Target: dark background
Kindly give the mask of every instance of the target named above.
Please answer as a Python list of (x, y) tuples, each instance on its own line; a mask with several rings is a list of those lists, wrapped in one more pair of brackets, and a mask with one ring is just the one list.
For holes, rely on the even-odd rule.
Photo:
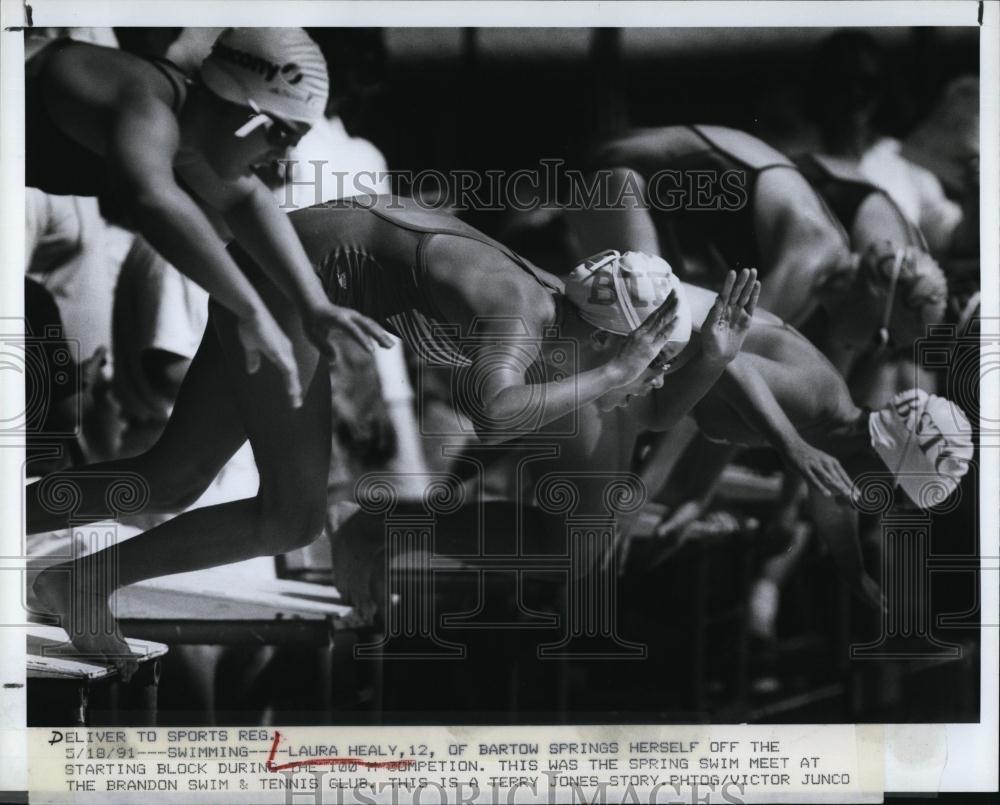
[[(355, 96), (342, 102), (342, 114), (351, 133), (372, 140), (384, 153), (391, 169), (511, 169), (533, 164), (543, 157), (570, 157), (589, 142), (628, 127), (699, 123), (723, 124), (751, 132), (768, 141), (794, 136), (811, 95), (818, 43), (838, 29), (810, 28), (719, 29), (528, 29), (526, 36), (510, 29), (411, 29), (404, 33), (386, 29), (310, 29), (336, 65), (333, 91)], [(889, 107), (881, 117), (883, 133), (902, 137), (929, 110), (943, 87), (958, 74), (978, 74), (978, 28), (865, 28), (884, 49)]]

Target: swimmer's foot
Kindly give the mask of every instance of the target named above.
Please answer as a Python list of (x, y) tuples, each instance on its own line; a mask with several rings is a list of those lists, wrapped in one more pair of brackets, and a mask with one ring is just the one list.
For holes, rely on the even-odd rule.
[(114, 665), (123, 681), (127, 682), (138, 669), (138, 662), (130, 650), (107, 603), (107, 595), (90, 586), (75, 590), (71, 580), (71, 570), (51, 568), (41, 572), (34, 583), (33, 590), (42, 608), (59, 619), (60, 624), (66, 631), (73, 645), (82, 656), (107, 661)]

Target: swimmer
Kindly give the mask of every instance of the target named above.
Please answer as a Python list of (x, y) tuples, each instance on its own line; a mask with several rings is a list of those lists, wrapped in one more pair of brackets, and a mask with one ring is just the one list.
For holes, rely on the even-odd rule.
[(387, 338), (378, 326), (356, 312), (334, 306), (327, 299), (289, 222), (261, 181), (252, 174), (252, 167), (282, 158), (323, 113), (328, 93), (327, 67), (319, 48), (301, 28), (236, 28), (223, 31), (193, 81), (166, 60), (149, 60), (115, 49), (61, 38), (40, 44), (29, 38), (26, 66), (26, 185), (57, 195), (97, 196), (105, 216), (142, 234), (152, 247), (238, 318), (237, 333), (247, 368), (253, 371), (264, 357), (281, 371), (282, 385), (293, 406), (301, 404), (301, 386), (291, 342), (227, 251), (219, 232), (227, 229), (292, 301), (311, 342), (327, 354), (333, 354), (332, 330), (344, 331), (368, 349)]
[[(695, 405), (692, 412), (701, 432), (713, 442), (744, 447), (766, 445), (774, 447), (809, 483), (812, 521), (854, 590), (876, 602), (877, 585), (864, 573), (858, 538), (858, 513), (850, 506), (857, 478), (867, 472), (888, 473), (912, 504), (922, 509), (938, 504), (955, 490), (968, 469), (973, 453), (970, 424), (958, 405), (915, 388), (898, 393), (883, 407), (873, 411), (856, 405), (842, 376), (817, 348), (795, 330), (764, 310), (758, 310), (740, 353), (728, 364), (718, 383)], [(658, 417), (648, 403), (634, 408), (633, 415), (652, 431), (677, 422)], [(702, 289), (685, 287), (694, 322), (709, 306), (712, 295)]]
[[(406, 199), (381, 197), (324, 204), (288, 216), (333, 304), (360, 311), (403, 339), (424, 360), (453, 367), (465, 389), (464, 410), (484, 443), (497, 443), (543, 428), (621, 388), (638, 397), (659, 384), (664, 369), (687, 342), (691, 320), (669, 266), (660, 257), (630, 257), (628, 305), (599, 294), (579, 309), (575, 303), (578, 283), (565, 284), (459, 220)], [(234, 245), (232, 254), (292, 340), (308, 391), (299, 410), (284, 405), (280, 372), (269, 365), (250, 375), (240, 363), (236, 318), (217, 304), (161, 439), (147, 452), (135, 457), (55, 474), (27, 487), (28, 533), (53, 530), (86, 520), (113, 517), (111, 488), (125, 476), (142, 478), (149, 491), (148, 511), (177, 512), (196, 500), (236, 449), (249, 437), (261, 479), (257, 497), (188, 511), (111, 549), (41, 572), (34, 588), (43, 606), (63, 619), (77, 648), (128, 665), (127, 647), (115, 628), (97, 634), (75, 629), (69, 617), (81, 605), (88, 616), (73, 621), (115, 624), (107, 602), (115, 588), (150, 578), (291, 551), (317, 539), (324, 525), (331, 438), (329, 372), (316, 371), (320, 357), (306, 335), (292, 303), (272, 284), (244, 250)], [(685, 409), (722, 373), (722, 358), (743, 339), (726, 303), (717, 339), (704, 341), (720, 355), (691, 356), (671, 387), (680, 387), (686, 376), (699, 385), (695, 392), (663, 404)], [(62, 484), (72, 484), (80, 498), (75, 514), (55, 510), (47, 501)], [(744, 308), (760, 292), (749, 271), (726, 282)], [(563, 376), (567, 338), (580, 344), (580, 363), (571, 379)], [(604, 255), (579, 270), (594, 277), (621, 256)], [(100, 580), (108, 561), (118, 569), (114, 586)], [(73, 602), (73, 590), (92, 590), (90, 599)]]
[[(859, 400), (877, 405), (902, 388), (891, 387), (898, 374), (908, 375), (911, 386), (915, 368), (911, 359), (899, 370), (897, 365), (929, 325), (944, 319), (948, 292), (945, 274), (931, 254), (921, 230), (908, 219), (892, 197), (865, 178), (850, 160), (813, 153), (796, 158), (796, 163), (848, 232), (853, 252), (862, 255), (860, 271), (872, 286), (888, 288), (884, 296), (857, 297), (857, 305), (868, 305), (857, 314), (864, 322), (879, 318), (875, 331), (858, 326), (855, 316), (827, 315), (812, 323), (808, 333), (845, 377), (850, 377), (852, 390)], [(886, 385), (892, 389), (888, 396), (883, 392)]]
[[(605, 204), (576, 203), (572, 197), (565, 213), (582, 255), (602, 248), (630, 249), (665, 256), (687, 283), (716, 286), (726, 270), (740, 266), (756, 267), (764, 287), (760, 306), (799, 327), (820, 308), (835, 320), (851, 320), (853, 329), (867, 337), (882, 328), (887, 299), (894, 292), (899, 300), (919, 297), (911, 271), (900, 272), (896, 289), (891, 289), (892, 272), (882, 271), (881, 254), (874, 256), (875, 267), (862, 265), (866, 256), (856, 250), (844, 228), (790, 159), (751, 135), (721, 126), (677, 126), (637, 131), (599, 147), (587, 160), (590, 171), (601, 171), (608, 181)], [(895, 310), (888, 323), (890, 339), (903, 346), (915, 327), (922, 333), (924, 325), (940, 321), (945, 310), (935, 299), (910, 310), (904, 304)], [(585, 181), (594, 181), (601, 173), (591, 173)]]

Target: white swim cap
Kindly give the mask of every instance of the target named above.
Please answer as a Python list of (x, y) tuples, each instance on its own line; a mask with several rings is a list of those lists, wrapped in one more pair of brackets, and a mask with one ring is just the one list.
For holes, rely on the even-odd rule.
[(966, 473), (973, 453), (970, 424), (961, 409), (950, 401), (919, 389), (911, 389), (895, 395), (887, 406), (869, 414), (869, 433), (873, 447), (895, 477), (897, 483), (914, 503), (923, 509), (942, 502), (952, 492)]
[(678, 300), (677, 315), (671, 339), (664, 350), (676, 354), (690, 341), (692, 326), (691, 312), (682, 285), (667, 262), (660, 257), (632, 251), (623, 254), (610, 250), (591, 257), (576, 267), (565, 280), (565, 294), (574, 305), (583, 319), (597, 328), (619, 334), (626, 335), (634, 330), (663, 303), (673, 289)]
[(318, 46), (302, 28), (229, 28), (218, 37), (208, 57), (203, 61), (200, 72), (202, 81), (209, 90), (223, 99), (244, 106), (255, 107), (284, 120), (311, 124), (323, 115), (327, 101), (329, 82), (326, 62)]

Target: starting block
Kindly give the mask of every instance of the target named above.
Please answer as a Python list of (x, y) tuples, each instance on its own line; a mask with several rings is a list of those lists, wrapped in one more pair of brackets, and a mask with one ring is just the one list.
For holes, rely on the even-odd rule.
[(340, 603), (340, 595), (334, 587), (284, 579), (257, 579), (235, 585), (232, 579), (209, 570), (147, 580), (119, 590), (112, 606), (124, 634), (176, 644), (199, 645), (281, 645), (296, 644), (330, 645), (334, 631), (352, 628), (352, 608)]
[(96, 724), (123, 724), (143, 726), (156, 724), (159, 658), (167, 653), (167, 646), (153, 641), (130, 639), (126, 641), (139, 664), (138, 671), (128, 683), (122, 682), (115, 667), (108, 662), (74, 654), (67, 633), (62, 629), (54, 626), (30, 625), (27, 635), (28, 726), (84, 726)]
[(333, 707), (335, 634), (342, 633), (349, 644), (353, 641), (352, 631), (357, 628), (352, 608), (340, 603), (340, 595), (335, 587), (285, 579), (259, 578), (234, 580), (231, 576), (214, 569), (147, 580), (119, 590), (111, 604), (124, 635), (178, 645), (255, 646), (290, 646), (314, 648), (319, 676), (328, 681), (321, 690), (317, 710), (331, 712)]

